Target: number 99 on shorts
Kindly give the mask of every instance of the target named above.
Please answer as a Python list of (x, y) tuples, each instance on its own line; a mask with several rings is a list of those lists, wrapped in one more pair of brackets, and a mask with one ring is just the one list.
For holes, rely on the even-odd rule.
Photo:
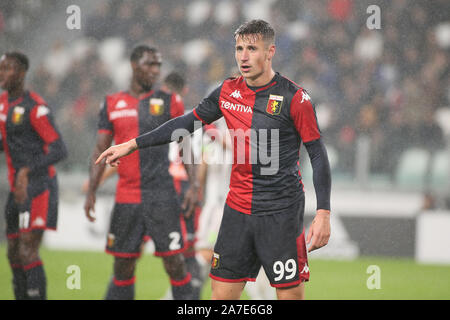
[(276, 261), (273, 265), (273, 271), (276, 276), (273, 280), (278, 281), (285, 279), (285, 280), (289, 280), (295, 277), (297, 269), (297, 265), (295, 260), (293, 259), (289, 259), (284, 263), (281, 261)]

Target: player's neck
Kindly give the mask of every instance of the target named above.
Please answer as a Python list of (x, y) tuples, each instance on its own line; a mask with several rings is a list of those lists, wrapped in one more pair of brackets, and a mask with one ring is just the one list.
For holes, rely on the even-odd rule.
[(13, 88), (9, 89), (8, 92), (8, 99), (13, 100), (15, 100), (20, 97), (24, 95), (25, 90), (23, 85)]
[(129, 89), (129, 94), (136, 98), (138, 98), (143, 94), (147, 93), (147, 92), (151, 91), (152, 88), (145, 88), (140, 85), (135, 81), (132, 81), (132, 82)]
[(245, 78), (245, 80), (248, 86), (253, 87), (259, 87), (263, 86), (267, 84), (272, 80), (275, 75), (275, 71), (271, 68), (266, 72), (265, 72), (256, 78)]

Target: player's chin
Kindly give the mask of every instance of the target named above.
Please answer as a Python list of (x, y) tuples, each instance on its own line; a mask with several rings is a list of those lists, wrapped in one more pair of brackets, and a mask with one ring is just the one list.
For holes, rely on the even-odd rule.
[(154, 81), (148, 79), (144, 81), (142, 81), (141, 80), (140, 85), (144, 91), (150, 91), (152, 89), (154, 82)]

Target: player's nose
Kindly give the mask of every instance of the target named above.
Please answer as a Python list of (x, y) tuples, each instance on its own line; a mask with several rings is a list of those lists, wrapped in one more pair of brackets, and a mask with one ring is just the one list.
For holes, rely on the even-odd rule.
[(247, 49), (243, 49), (241, 56), (241, 60), (243, 61), (247, 61), (249, 58), (249, 51)]

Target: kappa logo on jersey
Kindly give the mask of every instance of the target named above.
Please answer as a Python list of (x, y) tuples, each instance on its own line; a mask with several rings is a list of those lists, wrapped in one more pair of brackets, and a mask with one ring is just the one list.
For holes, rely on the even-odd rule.
[(283, 104), (284, 97), (283, 96), (273, 95), (271, 94), (269, 97), (268, 103), (266, 108), (266, 112), (272, 115), (278, 115), (281, 113), (281, 109)]
[(149, 111), (151, 115), (159, 116), (160, 115), (164, 112), (164, 100), (159, 98), (151, 98), (149, 101)]
[(305, 100), (307, 101), (311, 100), (311, 99), (307, 92), (305, 91), (303, 91), (302, 94), (302, 98), (301, 102), (302, 104)]
[(213, 255), (211, 263), (211, 268), (213, 269), (217, 269), (219, 265), (219, 261), (220, 255), (216, 253), (213, 253)]
[(49, 108), (44, 105), (40, 105), (39, 107), (38, 105), (38, 109), (36, 114), (36, 118), (40, 118), (40, 117), (48, 114), (49, 112)]
[(238, 98), (242, 99), (242, 97), (240, 91), (236, 89), (236, 90), (229, 95), (232, 97), (238, 99)]
[(125, 100), (120, 100), (116, 103), (115, 108), (116, 109), (121, 109), (127, 107), (128, 105)]
[(17, 125), (23, 122), (23, 117), (25, 110), (25, 108), (20, 106), (16, 106), (13, 111), (12, 119), (12, 123)]

